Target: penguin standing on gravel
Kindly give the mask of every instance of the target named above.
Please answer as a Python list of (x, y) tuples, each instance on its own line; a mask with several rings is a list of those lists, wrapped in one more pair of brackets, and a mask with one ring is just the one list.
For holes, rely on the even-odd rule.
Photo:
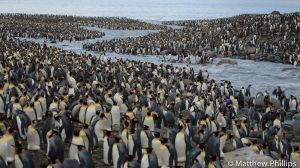
[(152, 148), (147, 148), (146, 151), (143, 156), (141, 162), (141, 168), (156, 168), (160, 167), (158, 165), (158, 160), (156, 155), (154, 154), (156, 153), (152, 153)]
[(114, 138), (111, 134), (111, 131), (106, 131), (105, 135), (103, 139), (103, 160), (106, 165), (111, 165), (112, 161), (112, 151), (114, 142)]
[(1, 143), (5, 146), (3, 146), (1, 147), (1, 151), (2, 149), (4, 153), (5, 152), (6, 153), (2, 156), (6, 156), (6, 158), (4, 158), (6, 162), (13, 162), (15, 153), (14, 145), (15, 147), (15, 142), (13, 134), (13, 128), (9, 127), (6, 133), (7, 134), (4, 134), (2, 138), (0, 138)]
[(151, 131), (150, 131), (148, 126), (146, 125), (144, 125), (143, 127), (143, 131), (142, 129), (140, 133), (141, 144), (142, 148), (146, 148), (150, 147), (153, 137)]
[(40, 146), (41, 142), (40, 141), (40, 137), (38, 131), (34, 128), (32, 124), (31, 123), (28, 127), (27, 136), (27, 146), (28, 144), (27, 149), (29, 150), (33, 150), (35, 151), (40, 150)]
[(100, 141), (102, 142), (104, 137), (105, 127), (106, 122), (105, 121), (107, 120), (104, 120), (105, 115), (102, 113), (101, 113), (98, 122), (97, 120), (94, 126), (95, 134), (97, 138), (97, 141), (100, 142)]
[(182, 164), (184, 164), (186, 162), (187, 156), (187, 151), (189, 147), (189, 143), (187, 141), (188, 138), (186, 134), (182, 125), (179, 125), (178, 132), (176, 135), (175, 143), (176, 153), (177, 151), (178, 162)]
[(14, 162), (15, 168), (35, 168), (34, 163), (31, 157), (28, 152), (23, 149), (22, 146), (21, 142), (17, 141), (16, 140), (16, 145), (15, 147), (16, 153), (14, 157)]
[(77, 160), (79, 161), (80, 165), (81, 168), (93, 168), (95, 167), (94, 164), (91, 153), (85, 149), (85, 147), (81, 145), (78, 146), (78, 152), (79, 150)]
[(113, 167), (115, 168), (119, 168), (123, 162), (124, 162), (126, 158), (125, 158), (127, 154), (127, 150), (125, 144), (123, 143), (121, 138), (119, 137), (115, 137), (115, 141), (113, 145), (112, 152)]
[(69, 159), (75, 159), (78, 152), (78, 147), (76, 146), (84, 145), (84, 142), (82, 137), (80, 136), (79, 131), (80, 130), (74, 130), (73, 137), (70, 145), (69, 152)]
[(39, 96), (36, 96), (34, 99), (33, 105), (35, 113), (36, 113), (36, 117), (38, 121), (42, 120), (43, 114), (43, 109), (42, 104), (39, 100)]
[(56, 158), (57, 159), (61, 162), (63, 162), (64, 158), (64, 144), (62, 140), (59, 136), (59, 131), (55, 129), (54, 129), (50, 131), (48, 136), (49, 136), (47, 149), (47, 153), (46, 153), (48, 157)]

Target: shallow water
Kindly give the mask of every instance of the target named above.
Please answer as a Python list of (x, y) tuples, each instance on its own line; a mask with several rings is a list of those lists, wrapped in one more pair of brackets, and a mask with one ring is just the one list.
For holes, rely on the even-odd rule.
[(246, 13), (269, 13), (274, 10), (277, 10), (281, 12), (292, 12), (299, 11), (300, 7), (300, 0), (83, 0), (7, 0), (1, 0), (0, 12), (5, 13), (28, 13), (57, 14), (62, 14), (86, 16), (119, 16), (145, 20), (169, 20), (192, 19), (203, 19), (225, 17)]
[[(216, 64), (221, 59), (215, 59), (214, 64), (207, 64), (206, 66), (200, 65), (195, 65), (191, 64), (188, 66), (193, 67), (196, 73), (200, 70), (208, 70), (210, 77), (218, 81), (223, 80), (228, 80), (232, 82), (233, 86), (240, 88), (243, 86), (246, 87), (250, 84), (252, 84), (252, 95), (262, 90), (262, 92), (267, 91), (270, 93), (279, 85), (288, 95), (292, 94), (298, 97), (300, 96), (300, 70), (292, 70), (282, 71), (283, 68), (289, 68), (292, 66), (287, 64), (282, 64), (267, 62), (258, 62), (250, 60), (243, 60), (235, 59), (238, 63), (238, 65), (223, 65), (217, 66)], [(159, 64), (162, 63), (160, 57), (156, 56), (131, 56), (113, 53), (108, 55), (115, 57), (126, 59), (147, 61), (152, 62)], [(189, 64), (183, 63), (173, 63), (173, 65), (181, 67), (187, 66)], [(170, 64), (169, 62), (164, 64)]]
[[(242, 86), (246, 87), (250, 84), (252, 84), (252, 93), (254, 94), (260, 91), (268, 91), (270, 94), (277, 86), (281, 86), (282, 89), (286, 91), (287, 95), (291, 94), (300, 97), (300, 70), (293, 69), (284, 71), (281, 70), (284, 68), (292, 68), (292, 65), (286, 64), (267, 62), (260, 62), (249, 60), (244, 60), (234, 59), (239, 63), (236, 65), (222, 65), (218, 66), (216, 65), (219, 59), (215, 59), (213, 64), (205, 65), (207, 66), (191, 64), (188, 66), (193, 67), (196, 73), (200, 70), (205, 70), (207, 69), (210, 74), (210, 77), (218, 81), (223, 80), (227, 80), (231, 81), (234, 86), (238, 88), (242, 87)], [(79, 41), (70, 43), (68, 41), (60, 42), (52, 44), (48, 41), (41, 39), (27, 39), (29, 40), (41, 43), (46, 42), (47, 45), (59, 47), (71, 51), (78, 53), (84, 53), (84, 52), (99, 56), (99, 53), (95, 52), (88, 52), (82, 49), (82, 43), (100, 41), (105, 40), (109, 40), (115, 38), (121, 38), (143, 36), (147, 34), (156, 31), (140, 30), (114, 30), (100, 29), (107, 34), (103, 38), (99, 39), (95, 39), (78, 42)], [(159, 64), (163, 63), (160, 56), (138, 56), (128, 55), (113, 53), (107, 53), (106, 55), (114, 59), (117, 58), (146, 61), (155, 63)], [(180, 67), (186, 66), (189, 64), (183, 63), (173, 63), (173, 65)], [(163, 64), (170, 64), (170, 62), (166, 62)]]
[[(93, 27), (83, 27), (90, 30), (97, 30), (103, 32), (105, 32), (105, 36), (101, 37), (103, 38), (90, 39), (82, 41), (72, 41), (71, 43), (68, 41), (59, 42), (55, 43), (50, 43), (50, 41), (45, 39), (26, 39), (28, 40), (40, 43), (45, 43), (51, 46), (54, 46), (66, 49), (67, 50), (79, 53), (85, 53), (83, 52), (90, 53), (94, 53), (92, 52), (88, 52), (82, 49), (82, 45), (85, 43), (94, 43), (98, 41), (111, 40), (115, 38), (120, 38), (135, 37), (144, 36), (150, 33), (160, 32), (158, 31), (160, 30), (115, 30), (105, 29)], [(25, 38), (20, 38), (23, 39)]]

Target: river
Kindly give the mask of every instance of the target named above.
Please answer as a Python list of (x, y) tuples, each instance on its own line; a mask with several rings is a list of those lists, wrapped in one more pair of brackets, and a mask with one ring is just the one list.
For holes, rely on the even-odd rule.
[[(279, 85), (288, 95), (292, 95), (300, 97), (300, 69), (293, 69), (292, 65), (286, 64), (267, 62), (259, 62), (251, 60), (246, 60), (234, 59), (239, 63), (236, 65), (222, 65), (218, 66), (216, 65), (219, 59), (215, 59), (213, 64), (203, 65), (198, 65), (182, 63), (173, 63), (173, 65), (180, 67), (188, 66), (193, 67), (196, 73), (200, 70), (206, 70), (210, 73), (210, 77), (218, 81), (223, 80), (228, 80), (232, 82), (233, 86), (239, 88), (243, 86), (246, 87), (250, 84), (252, 84), (252, 93), (254, 94), (260, 91), (268, 91), (270, 94)], [(110, 40), (114, 38), (118, 38), (135, 37), (147, 35), (148, 33), (159, 32), (156, 30), (113, 30), (94, 28), (88, 28), (91, 29), (95, 29), (100, 31), (105, 32), (106, 35), (102, 38), (80, 41), (71, 42), (67, 41), (55, 43), (51, 43), (44, 39), (26, 39), (40, 43), (46, 43), (47, 45), (59, 47), (64, 49), (78, 53), (87, 53), (99, 56), (99, 53), (90, 51), (88, 52), (82, 49), (82, 44), (88, 42), (93, 42), (105, 40)], [(106, 53), (107, 57), (114, 59), (119, 58), (134, 60), (138, 60), (152, 62), (158, 64), (163, 63), (160, 56), (146, 55), (148, 56), (138, 56), (128, 55), (113, 53)], [(164, 64), (170, 64), (170, 62), (164, 62)], [(289, 69), (284, 71), (283, 69)]]

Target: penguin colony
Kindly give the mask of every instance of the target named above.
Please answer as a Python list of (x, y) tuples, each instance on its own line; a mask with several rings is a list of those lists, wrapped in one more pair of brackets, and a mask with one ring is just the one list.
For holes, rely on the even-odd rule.
[[(104, 55), (97, 57), (84, 54), (80, 55), (57, 48), (26, 41), (21, 41), (8, 31), (1, 31), (0, 46), (0, 145), (0, 167), (30, 168), (37, 167), (71, 168), (82, 167), (87, 168), (102, 167), (127, 168), (190, 167), (197, 168), (201, 167), (216, 168), (223, 167), (226, 153), (241, 148), (249, 146), (251, 150), (259, 155), (283, 160), (299, 162), (299, 147), (291, 144), (300, 136), (300, 127), (299, 100), (294, 96), (287, 96), (281, 88), (277, 87), (272, 94), (260, 92), (255, 95), (251, 95), (251, 85), (240, 88), (234, 88), (229, 80), (219, 81), (211, 79), (207, 71), (194, 72), (190, 67), (179, 68), (172, 65), (158, 65), (146, 62), (123, 60), (112, 61)], [(99, 166), (94, 158), (99, 155), (104, 166)], [(30, 152), (40, 152), (42, 155), (31, 155)], [(97, 149), (102, 148), (101, 154)], [(42, 162), (37, 165), (37, 160)]]
[(95, 51), (105, 51), (136, 55), (178, 55), (184, 58), (192, 56), (197, 56), (202, 57), (206, 60), (213, 56), (222, 57), (230, 57), (279, 62), (299, 65), (300, 61), (300, 48), (299, 44), (300, 24), (299, 20), (300, 13), (294, 13), (282, 14), (275, 12), (271, 14), (266, 14), (254, 15), (246, 14), (233, 17), (210, 20), (173, 21), (163, 23), (165, 24), (185, 26), (180, 29), (173, 29), (156, 33), (152, 33), (146, 36), (134, 38), (119, 39), (115, 39), (108, 41), (99, 42), (92, 44), (88, 43), (84, 45), (84, 49)]
[(31, 38), (44, 38), (48, 39), (53, 42), (66, 40), (71, 42), (72, 41), (80, 41), (89, 39), (100, 38), (105, 35), (103, 32), (88, 30), (83, 28), (82, 26), (90, 26), (102, 28), (115, 29), (153, 29), (151, 30), (160, 29), (165, 29), (166, 26), (155, 25), (131, 19), (126, 18), (110, 17), (81, 17), (77, 16), (57, 15), (41, 15), (19, 14), (0, 14), (0, 30), (8, 32), (14, 36), (18, 37)]

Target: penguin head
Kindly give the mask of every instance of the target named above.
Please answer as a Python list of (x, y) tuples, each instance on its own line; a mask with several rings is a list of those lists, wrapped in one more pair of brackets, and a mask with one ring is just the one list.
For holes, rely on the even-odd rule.
[(234, 135), (230, 133), (228, 137), (230, 139), (234, 139)]
[(151, 154), (153, 150), (153, 148), (150, 147), (146, 148), (146, 150), (147, 154)]
[(57, 128), (53, 128), (50, 133), (49, 136), (49, 138), (55, 136), (53, 135), (58, 135), (59, 134), (59, 130)]
[(226, 127), (222, 127), (221, 130), (223, 133), (227, 133), (227, 128)]
[(51, 111), (47, 111), (45, 115), (47, 116), (45, 117), (51, 116), (52, 118), (53, 114)]
[(184, 125), (179, 124), (178, 127), (178, 132), (182, 131), (184, 127), (182, 126)]
[(10, 126), (7, 130), (7, 133), (12, 134), (14, 131), (15, 130), (11, 127)]
[(78, 149), (78, 151), (84, 151), (85, 150), (85, 146), (83, 145), (76, 145)]
[(214, 136), (218, 137), (219, 133), (219, 131), (214, 131), (213, 134)]
[(147, 112), (147, 116), (149, 116), (150, 117), (152, 113), (149, 111)]
[[(105, 134), (106, 136), (110, 137), (111, 135), (111, 131), (107, 130), (106, 129)], [(78, 134), (79, 136), (79, 133)]]
[(162, 138), (161, 139), (161, 144), (167, 144), (168, 142), (168, 138), (164, 138), (166, 137)]
[(263, 149), (267, 149), (268, 147), (269, 146), (265, 143), (263, 143), (262, 146)]
[(293, 151), (295, 152), (299, 152), (299, 147), (298, 146), (294, 146)]
[(88, 129), (89, 127), (89, 125), (88, 124), (84, 124), (83, 127), (83, 129)]
[[(100, 111), (98, 115), (99, 115), (99, 118), (102, 120), (105, 117), (105, 114), (103, 113), (100, 114)], [(100, 114), (100, 115), (99, 114)]]
[(78, 137), (80, 134), (80, 130), (76, 129), (73, 131), (73, 135), (76, 137)]
[(58, 102), (58, 98), (56, 97), (54, 97), (53, 102), (57, 103)]
[(17, 97), (14, 101), (15, 103), (19, 103), (20, 102), (18, 98)]
[(127, 159), (129, 162), (134, 160), (136, 158), (132, 155), (128, 155)]
[(84, 101), (83, 104), (83, 106), (88, 106), (88, 105), (87, 101)]
[(154, 130), (153, 135), (155, 138), (159, 138), (160, 137), (160, 133), (155, 131)]
[(130, 134), (135, 134), (136, 130), (135, 132), (135, 129), (131, 129), (129, 130)]
[(15, 146), (16, 152), (17, 154), (21, 154), (23, 152), (22, 141), (18, 140), (15, 141)]
[(196, 145), (200, 150), (204, 150), (207, 146), (207, 144), (201, 143), (200, 143)]
[(208, 160), (211, 164), (212, 163), (218, 160), (218, 156), (214, 155), (209, 155)]
[(149, 126), (145, 125), (143, 126), (143, 130), (148, 130), (149, 128)]
[(287, 155), (283, 153), (281, 153), (280, 156), (281, 159), (286, 160), (287, 159)]
[(129, 127), (130, 123), (130, 121), (126, 120), (124, 123), (124, 129)]
[(54, 117), (55, 120), (57, 121), (61, 118), (59, 114), (55, 114)]
[(121, 143), (122, 141), (121, 137), (117, 136), (115, 136), (115, 143)]
[(50, 162), (50, 166), (51, 165), (59, 163), (59, 159), (56, 158), (58, 157), (52, 156), (47, 156), (48, 162)]

